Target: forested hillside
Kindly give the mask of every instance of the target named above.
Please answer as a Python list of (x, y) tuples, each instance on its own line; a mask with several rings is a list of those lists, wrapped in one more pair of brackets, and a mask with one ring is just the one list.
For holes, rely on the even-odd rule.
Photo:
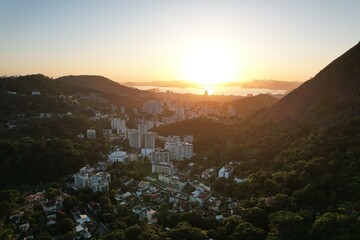
[[(131, 209), (118, 203), (114, 197), (116, 190), (100, 194), (75, 193), (75, 199), (99, 199), (104, 210), (100, 217), (111, 231), (99, 238), (104, 240), (121, 239), (163, 239), (168, 238), (177, 240), (190, 239), (252, 240), (257, 239), (357, 239), (360, 234), (360, 108), (359, 102), (360, 80), (358, 65), (360, 49), (358, 44), (332, 63), (311, 80), (305, 83), (271, 107), (264, 111), (258, 112), (244, 121), (234, 124), (223, 124), (215, 118), (201, 118), (183, 121), (152, 129), (163, 136), (193, 134), (196, 156), (190, 160), (185, 160), (177, 164), (178, 170), (187, 172), (191, 176), (201, 176), (202, 170), (212, 168), (219, 169), (228, 163), (234, 167), (233, 175), (237, 177), (224, 178), (210, 177), (207, 182), (214, 194), (224, 203), (217, 211), (222, 214), (223, 220), (216, 220), (213, 215), (209, 216), (205, 211), (173, 212), (169, 210), (168, 200), (161, 202), (157, 216), (157, 225), (148, 225), (138, 220)], [(0, 142), (0, 159), (1, 183), (7, 186), (23, 184), (26, 179), (31, 184), (50, 181), (74, 171), (86, 162), (91, 163), (100, 160), (104, 155), (92, 153), (104, 153), (110, 149), (106, 143), (89, 141), (83, 142), (72, 139), (79, 128), (97, 126), (81, 117), (86, 111), (77, 115), (64, 117), (44, 123), (35, 118), (25, 122), (30, 128), (17, 122), (17, 132), (4, 123), (1, 130), (2, 138)], [(110, 170), (115, 180), (114, 186), (127, 189), (120, 180), (119, 175), (124, 174), (140, 180), (151, 170), (147, 161), (128, 164), (114, 164)], [(45, 169), (49, 172), (41, 176), (36, 175), (35, 169)], [(94, 106), (105, 111), (106, 108), (98, 102)], [(66, 131), (56, 131), (56, 125), (63, 127)], [(2, 199), (3, 206), (8, 207), (6, 197)], [(63, 111), (67, 111), (69, 106), (65, 104)], [(25, 138), (26, 134), (32, 134), (32, 138)], [(30, 129), (39, 129), (32, 133)], [(236, 201), (235, 206), (229, 206)]]
[[(288, 94), (276, 104), (260, 116), (258, 120), (266, 121), (270, 120), (281, 121), (297, 121), (299, 120), (309, 122), (323, 121), (319, 113), (314, 120), (313, 114), (323, 111), (322, 115), (328, 118), (326, 111), (330, 111), (331, 118), (334, 111), (342, 112), (349, 117), (356, 117), (360, 114), (358, 110), (360, 94), (360, 43), (358, 43), (323, 69), (311, 79), (306, 82), (299, 87)], [(350, 112), (346, 106), (347, 104), (356, 105), (351, 107), (356, 112)], [(338, 107), (341, 103), (344, 107)]]
[(233, 106), (237, 114), (244, 117), (245, 116), (249, 116), (263, 109), (271, 106), (275, 104), (279, 99), (271, 95), (267, 94), (259, 94), (259, 95), (241, 98), (236, 100), (229, 103)]
[(91, 89), (98, 90), (109, 94), (126, 95), (137, 96), (141, 94), (151, 94), (144, 91), (139, 90), (135, 88), (125, 86), (111, 80), (102, 76), (84, 75), (80, 75), (78, 76), (64, 76), (56, 79), (56, 81), (74, 86)]
[(240, 162), (235, 171), (240, 176), (246, 177), (248, 181), (241, 183), (236, 183), (231, 180), (221, 179), (213, 180), (212, 185), (214, 191), (236, 199), (241, 199), (238, 214), (244, 217), (234, 224), (240, 233), (229, 229), (225, 237), (220, 233), (231, 225), (228, 221), (215, 228), (217, 239), (261, 239), (265, 236), (256, 235), (256, 230), (252, 229), (253, 235), (244, 236), (245, 230), (241, 230), (246, 220), (248, 229), (255, 226), (261, 228), (269, 239), (356, 239), (360, 234), (360, 210), (359, 206), (360, 188), (360, 103), (359, 99), (360, 87), (359, 61), (360, 53), (360, 43), (332, 63), (311, 80), (289, 94), (272, 107), (240, 124), (225, 128), (213, 138), (209, 137), (206, 132), (214, 123), (203, 122), (202, 126), (190, 125), (187, 130), (177, 125), (162, 127), (157, 131), (169, 134), (195, 134), (196, 142), (204, 145), (199, 147), (199, 155), (208, 159), (199, 164), (207, 166), (222, 166), (230, 161)]

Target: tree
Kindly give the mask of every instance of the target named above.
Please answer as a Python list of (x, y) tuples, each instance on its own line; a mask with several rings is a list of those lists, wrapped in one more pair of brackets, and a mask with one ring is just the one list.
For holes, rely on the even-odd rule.
[(242, 216), (243, 220), (247, 221), (248, 222), (257, 227), (259, 227), (265, 229), (267, 228), (268, 222), (268, 217), (265, 211), (262, 209), (258, 207), (255, 207), (251, 208), (247, 208), (243, 210)]
[(206, 233), (201, 230), (201, 229), (193, 227), (186, 222), (181, 222), (177, 224), (177, 226), (170, 231), (169, 230), (168, 236), (173, 240), (181, 240), (185, 239), (192, 240), (205, 240), (208, 238), (207, 237)]
[(78, 199), (76, 197), (72, 196), (69, 197), (63, 200), (63, 207), (67, 210), (69, 210), (78, 205)]
[(146, 226), (142, 233), (141, 234), (138, 238), (138, 240), (159, 240), (164, 239), (164, 236), (163, 236), (156, 231), (154, 230), (156, 229), (149, 227), (151, 226)]
[(317, 218), (313, 226), (313, 232), (316, 239), (330, 239), (334, 237), (336, 232), (337, 226), (337, 213), (328, 212), (323, 215)]
[(11, 207), (10, 203), (6, 200), (4, 200), (0, 202), (0, 218), (3, 218), (7, 213), (10, 209)]
[(218, 224), (217, 220), (213, 217), (207, 217), (203, 218), (201, 225), (201, 228), (207, 230), (214, 230), (216, 229)]
[(126, 223), (124, 221), (120, 220), (117, 219), (113, 224), (113, 229), (119, 229), (124, 230), (128, 227)]
[(67, 218), (65, 218), (60, 222), (59, 227), (60, 231), (64, 234), (69, 232), (70, 231), (74, 228), (74, 224), (72, 220), (73, 219)]
[(265, 239), (265, 235), (263, 230), (261, 228), (257, 228), (255, 227), (251, 224), (247, 222), (243, 221), (236, 227), (236, 228), (233, 234), (232, 235), (232, 239), (252, 240), (260, 240)]
[(52, 240), (52, 238), (47, 232), (44, 232), (40, 233), (37, 237), (37, 239), (42, 240)]
[(181, 215), (181, 221), (185, 221), (189, 223), (191, 226), (196, 227), (200, 227), (200, 226), (202, 222), (202, 217), (199, 213), (195, 212), (186, 212)]
[(270, 230), (269, 235), (276, 237), (279, 239), (305, 239), (309, 238), (309, 231), (303, 224), (303, 219), (297, 214), (292, 212), (284, 211), (279, 211), (269, 215), (269, 226)]
[(122, 230), (115, 230), (111, 232), (106, 235), (105, 235), (103, 239), (106, 240), (123, 240), (127, 239), (125, 237), (125, 232)]
[(288, 210), (290, 210), (291, 201), (290, 197), (285, 194), (280, 193), (280, 194), (275, 195), (269, 208), (270, 208), (271, 211)]
[(114, 218), (112, 214), (110, 213), (105, 213), (103, 214), (102, 215), (102, 220), (103, 222), (108, 224), (113, 222)]
[(238, 218), (234, 217), (229, 217), (231, 218), (228, 218), (224, 221), (225, 227), (227, 234), (228, 235), (229, 235), (233, 234), (236, 228), (242, 221)]
[(130, 227), (125, 230), (126, 239), (129, 240), (136, 240), (138, 236), (142, 233), (142, 228), (138, 225), (136, 224)]

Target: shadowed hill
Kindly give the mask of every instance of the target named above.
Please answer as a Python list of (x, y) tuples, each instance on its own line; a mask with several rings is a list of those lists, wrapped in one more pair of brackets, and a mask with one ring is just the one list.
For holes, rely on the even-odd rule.
[(158, 132), (157, 133), (162, 136), (177, 135), (183, 136), (188, 134), (196, 136), (196, 141), (195, 148), (196, 146), (196, 151), (200, 151), (205, 149), (212, 148), (219, 144), (218, 139), (220, 132), (224, 137), (224, 133), (230, 132), (231, 128), (230, 126), (214, 121), (208, 118), (196, 118), (194, 119), (186, 120), (167, 125), (154, 128), (150, 131)]
[(137, 96), (142, 94), (147, 93), (147, 92), (136, 89), (135, 88), (127, 87), (111, 80), (102, 76), (88, 75), (81, 75), (77, 76), (64, 76), (56, 79), (56, 81), (59, 81), (68, 84), (84, 88), (88, 88), (98, 90), (106, 93), (122, 95), (130, 95)]
[[(324, 111), (325, 114), (330, 105), (333, 110), (333, 105), (345, 115), (354, 114), (358, 114), (359, 108), (358, 101), (360, 93), (360, 42), (352, 48), (336, 59), (322, 70), (313, 78), (291, 92), (257, 118), (257, 121), (266, 121), (270, 120), (279, 121), (310, 120), (315, 120), (313, 114), (322, 115), (318, 112)], [(350, 111), (348, 108), (349, 106), (353, 108)], [(339, 115), (338, 111), (336, 114)]]
[(4, 77), (0, 77), (0, 90), (5, 91), (12, 91), (17, 92), (21, 94), (31, 94), (32, 91), (39, 91), (43, 94), (53, 95), (64, 94), (71, 94), (77, 92), (83, 92), (88, 90), (77, 87), (64, 84), (61, 82), (57, 82), (50, 78), (41, 74), (35, 74), (31, 75), (22, 76)]
[[(55, 99), (60, 95), (74, 95), (78, 94), (89, 95), (95, 93), (99, 96), (115, 106), (123, 106), (129, 109), (141, 106), (143, 99), (137, 95), (133, 95), (125, 96), (107, 93), (98, 90), (71, 85), (61, 81), (57, 81), (41, 74), (32, 74), (34, 75), (18, 76), (6, 76), (0, 77), (0, 94), (1, 118), (11, 114), (30, 113), (32, 114), (42, 112), (64, 112), (66, 108), (68, 112), (73, 110), (73, 106), (70, 107), (61, 103), (63, 102)], [(31, 95), (33, 91), (39, 91), (41, 96), (33, 97)], [(94, 100), (91, 104), (97, 104)], [(15, 94), (8, 94), (12, 92)]]
[(274, 104), (279, 100), (275, 97), (267, 94), (260, 94), (255, 96), (249, 97), (245, 97), (240, 99), (234, 100), (235, 101), (229, 103), (228, 105), (232, 105), (236, 111), (237, 114), (241, 116), (245, 116), (253, 114), (259, 110), (263, 108), (268, 107)]

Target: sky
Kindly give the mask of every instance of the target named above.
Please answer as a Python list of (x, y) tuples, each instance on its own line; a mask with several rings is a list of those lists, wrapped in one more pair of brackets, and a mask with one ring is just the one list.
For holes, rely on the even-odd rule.
[(256, 79), (271, 79), (287, 81), (307, 81), (334, 59), (360, 41), (360, 1), (356, 0), (262, 0), (237, 0), (233, 1), (227, 0), (212, 1), (190, 0), (177, 1), (169, 0), (104, 1), (78, 0), (59, 1), (43, 0), (0, 0), (0, 75), (21, 75), (39, 73), (55, 78), (60, 76), (86, 74), (101, 75), (118, 82), (139, 81), (169, 81), (174, 80), (215, 81), (246, 81)]

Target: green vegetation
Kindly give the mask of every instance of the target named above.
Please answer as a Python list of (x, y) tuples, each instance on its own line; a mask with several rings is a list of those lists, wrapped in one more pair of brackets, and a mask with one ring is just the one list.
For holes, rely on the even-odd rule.
[(236, 111), (237, 115), (243, 116), (247, 116), (252, 115), (262, 109), (271, 106), (277, 102), (278, 98), (275, 97), (267, 94), (259, 94), (259, 95), (248, 97), (241, 98), (233, 101), (229, 103), (233, 106)]
[(109, 151), (107, 144), (103, 142), (96, 141), (78, 142), (70, 140), (60, 139), (53, 139), (45, 140), (29, 138), (21, 138), (16, 140), (5, 139), (0, 140), (0, 179), (1, 187), (8, 186), (14, 186), (24, 184), (34, 184), (45, 183), (56, 180), (59, 178), (64, 177), (77, 171), (81, 167), (86, 164), (93, 164), (100, 160), (104, 160), (100, 153), (105, 153)]
[[(47, 239), (55, 234), (63, 234), (61, 239), (72, 239), (74, 223), (67, 212), (74, 207), (85, 208), (89, 201), (97, 201), (102, 210), (95, 216), (110, 230), (102, 235), (94, 230), (92, 234), (94, 238), (107, 240), (118, 239), (210, 239), (232, 240), (239, 239), (300, 239), (358, 239), (360, 235), (360, 113), (359, 87), (360, 43), (329, 65), (314, 78), (291, 93), (267, 110), (258, 113), (237, 124), (224, 124), (209, 118), (193, 119), (153, 129), (161, 135), (195, 135), (195, 151), (198, 155), (191, 161), (195, 164), (189, 169), (190, 159), (176, 164), (181, 171), (188, 171), (190, 177), (210, 167), (220, 167), (231, 162), (234, 169), (233, 176), (228, 179), (211, 177), (205, 181), (222, 203), (218, 210), (221, 220), (216, 220), (213, 213), (208, 214), (201, 207), (189, 212), (171, 212), (167, 199), (159, 203), (157, 216), (158, 224), (149, 225), (139, 220), (128, 204), (118, 204), (115, 198), (119, 187), (125, 192), (133, 187), (125, 185), (124, 179), (132, 178), (139, 181), (150, 174), (150, 162), (142, 161), (126, 164), (113, 164), (109, 169), (112, 179), (110, 191), (93, 193), (88, 189), (73, 191), (70, 198), (63, 202), (63, 212), (58, 212), (59, 224), (54, 230), (46, 226), (44, 213), (39, 205), (23, 214), (30, 223), (29, 232), (39, 239)], [(94, 163), (102, 159), (109, 146), (102, 139), (81, 141), (75, 139), (76, 129), (92, 127), (101, 129), (105, 122), (99, 121), (95, 124), (85, 119), (86, 111), (74, 110), (75, 115), (54, 119), (16, 119), (17, 112), (5, 107), (4, 114), (14, 114), (3, 119), (15, 121), (16, 130), (5, 124), (0, 128), (0, 182), (3, 187), (14, 186), (14, 189), (0, 190), (0, 239), (14, 239), (15, 225), (6, 217), (10, 210), (24, 205), (24, 198), (16, 189), (20, 185), (46, 183), (75, 172), (86, 163)], [(60, 185), (55, 184), (45, 190), (46, 198), (52, 198), (61, 192)], [(148, 201), (149, 196), (131, 199), (138, 204)], [(67, 111), (72, 107), (58, 102), (60, 111)], [(40, 111), (42, 105), (37, 103), (32, 111)], [(94, 103), (96, 108), (107, 109), (102, 104)], [(246, 180), (238, 182), (234, 181), (235, 176)], [(184, 191), (191, 192), (194, 188), (187, 186)], [(56, 129), (59, 124), (66, 134)], [(3, 101), (13, 104), (3, 96)]]

